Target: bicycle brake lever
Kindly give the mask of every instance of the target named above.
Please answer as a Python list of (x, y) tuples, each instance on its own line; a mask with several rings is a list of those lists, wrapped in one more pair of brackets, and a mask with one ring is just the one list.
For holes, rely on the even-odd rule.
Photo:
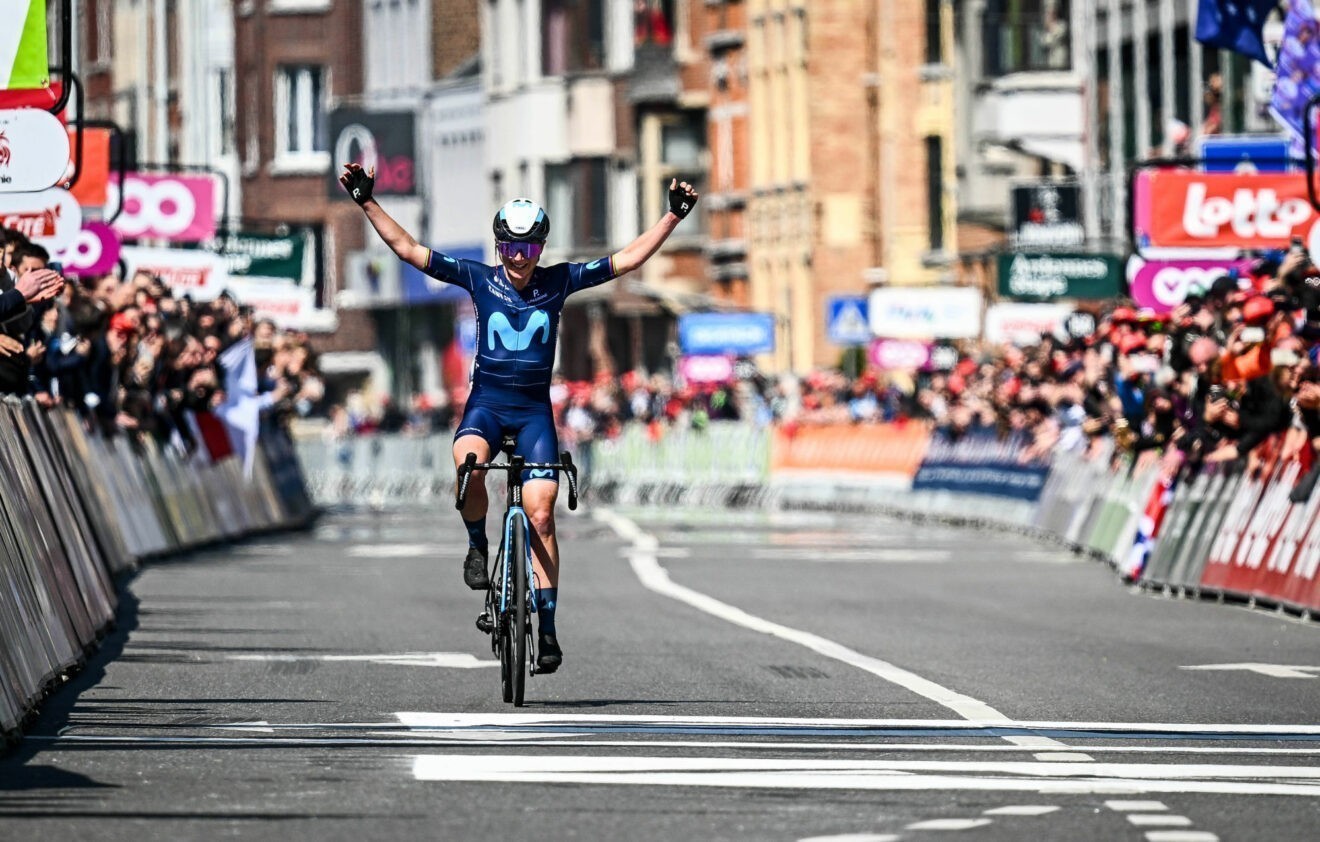
[(463, 464), (459, 469), (459, 485), (456, 497), (456, 508), (461, 511), (465, 504), (468, 490), (468, 486), (476, 460), (476, 453), (468, 453)]
[(576, 511), (578, 503), (577, 478), (577, 470), (572, 461), (571, 455), (566, 451), (561, 453), (560, 458), (563, 469), (568, 479), (569, 489), (569, 497), (568, 504), (570, 511)]

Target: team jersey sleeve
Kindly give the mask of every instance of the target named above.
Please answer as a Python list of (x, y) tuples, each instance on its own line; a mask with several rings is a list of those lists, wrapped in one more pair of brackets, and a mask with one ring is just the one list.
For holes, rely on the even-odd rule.
[(604, 257), (588, 263), (578, 263), (568, 264), (568, 279), (567, 294), (570, 294), (593, 287), (614, 279), (617, 275), (614, 269), (612, 257)]
[(473, 274), (469, 265), (470, 261), (459, 259), (428, 248), (429, 255), (426, 267), (424, 271), (428, 275), (439, 280), (458, 286), (470, 292), (473, 290)]

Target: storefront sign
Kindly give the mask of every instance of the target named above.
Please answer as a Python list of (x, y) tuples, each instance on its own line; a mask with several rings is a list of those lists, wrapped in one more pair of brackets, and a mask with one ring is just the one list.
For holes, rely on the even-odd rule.
[(93, 276), (105, 274), (113, 271), (117, 265), (121, 255), (121, 246), (119, 238), (110, 227), (100, 222), (89, 222), (84, 224), (71, 245), (66, 250), (54, 253), (54, 259), (63, 264), (64, 273), (79, 276)]
[(58, 252), (72, 245), (82, 226), (82, 211), (76, 200), (67, 190), (52, 188), (41, 192), (0, 194), (0, 227), (16, 230), (52, 253)]
[(1208, 290), (1215, 280), (1234, 269), (1243, 274), (1251, 263), (1245, 260), (1233, 261), (1146, 261), (1134, 255), (1128, 260), (1127, 271), (1131, 296), (1139, 307), (1155, 309), (1158, 313), (1167, 311), (1183, 303), (1190, 289), (1198, 287)]
[(998, 291), (1000, 296), (1017, 299), (1049, 301), (1062, 298), (1075, 299), (1105, 299), (1117, 296), (1120, 291), (1121, 265), (1118, 257), (1111, 255), (1071, 253), (1044, 254), (1016, 252), (1001, 254), (998, 259)]
[(150, 248), (127, 246), (122, 249), (122, 256), (127, 265), (129, 275), (141, 271), (160, 277), (176, 296), (190, 295), (196, 301), (211, 301), (229, 286), (230, 279), (222, 258), (214, 253), (195, 249)]
[(932, 344), (911, 340), (887, 339), (877, 339), (872, 342), (869, 348), (868, 359), (873, 366), (882, 370), (926, 370), (931, 367), (932, 357)]
[(986, 310), (985, 340), (992, 343), (1002, 343), (1006, 342), (1025, 347), (1039, 344), (1042, 334), (1066, 336), (1065, 322), (1075, 309), (1068, 303), (1001, 303), (992, 306)]
[(1149, 203), (1149, 213), (1137, 213), (1137, 219), (1148, 225), (1148, 230), (1138, 232), (1144, 244), (1154, 247), (1234, 247), (1244, 249), (1286, 249), (1294, 236), (1302, 237), (1314, 253), (1320, 245), (1320, 227), (1307, 195), (1305, 176), (1301, 174), (1263, 174), (1201, 173), (1184, 170), (1159, 170), (1145, 175), (1145, 189), (1137, 194), (1139, 199)]
[(679, 316), (679, 342), (682, 353), (703, 355), (718, 354), (749, 355), (773, 352), (775, 345), (775, 330), (774, 317), (768, 314), (752, 313), (695, 313)]
[(412, 196), (417, 194), (415, 142), (415, 120), (412, 112), (369, 112), (355, 108), (340, 108), (331, 113), (329, 117), (334, 166), (327, 182), (328, 195), (332, 198), (349, 200), (349, 196), (337, 179), (342, 172), (341, 164), (347, 162), (357, 163), (367, 170), (375, 169), (374, 195), (383, 196)]
[(1044, 247), (1055, 248), (1081, 245), (1085, 238), (1081, 211), (1080, 186), (1072, 183), (1038, 182), (1034, 184), (1013, 186), (1012, 191), (1012, 234), (1015, 245), (1020, 248)]
[(0, 111), (0, 193), (35, 192), (47, 189), (62, 181), (69, 159), (69, 138), (64, 126), (55, 116), (44, 110), (28, 108), (17, 110)]
[(301, 280), (303, 273), (305, 246), (305, 238), (301, 232), (280, 236), (238, 232), (232, 232), (206, 244), (207, 250), (218, 253), (224, 260), (230, 275), (281, 278), (297, 281)]
[[(113, 225), (122, 237), (131, 239), (144, 238), (161, 239), (173, 242), (203, 242), (214, 238), (216, 233), (215, 182), (210, 176), (128, 173), (123, 189), (123, 210)], [(120, 186), (113, 180), (107, 185), (107, 205), (116, 207), (120, 201)]]
[(913, 339), (950, 338), (973, 338), (980, 335), (982, 300), (981, 291), (970, 287), (887, 287), (873, 291), (869, 300), (869, 316), (872, 333), (879, 337)]

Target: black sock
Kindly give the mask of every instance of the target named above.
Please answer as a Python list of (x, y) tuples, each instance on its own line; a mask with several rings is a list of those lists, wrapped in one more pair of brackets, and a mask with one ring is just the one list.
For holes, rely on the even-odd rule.
[(463, 519), (464, 524), (467, 530), (469, 538), (469, 547), (474, 547), (480, 550), (484, 553), (488, 552), (488, 541), (485, 528), (486, 524), (486, 519), (484, 516), (477, 520), (470, 521)]

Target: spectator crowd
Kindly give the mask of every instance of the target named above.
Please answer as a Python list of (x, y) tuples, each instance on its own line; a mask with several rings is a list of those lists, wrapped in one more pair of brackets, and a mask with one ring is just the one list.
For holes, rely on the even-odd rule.
[[(237, 399), (239, 390), (275, 415), (309, 414), (318, 409), (325, 393), (306, 335), (280, 332), (271, 321), (255, 321), (252, 312), (227, 294), (205, 304), (174, 295), (160, 279), (142, 271), (126, 280), (112, 274), (73, 279), (63, 277), (45, 249), (12, 230), (0, 229), (4, 258), (0, 273), (0, 395), (31, 396), (43, 406), (70, 406), (108, 434), (131, 432), (194, 446), (197, 434), (188, 413), (221, 409)], [(250, 358), (255, 364), (255, 384), (244, 374)]]

